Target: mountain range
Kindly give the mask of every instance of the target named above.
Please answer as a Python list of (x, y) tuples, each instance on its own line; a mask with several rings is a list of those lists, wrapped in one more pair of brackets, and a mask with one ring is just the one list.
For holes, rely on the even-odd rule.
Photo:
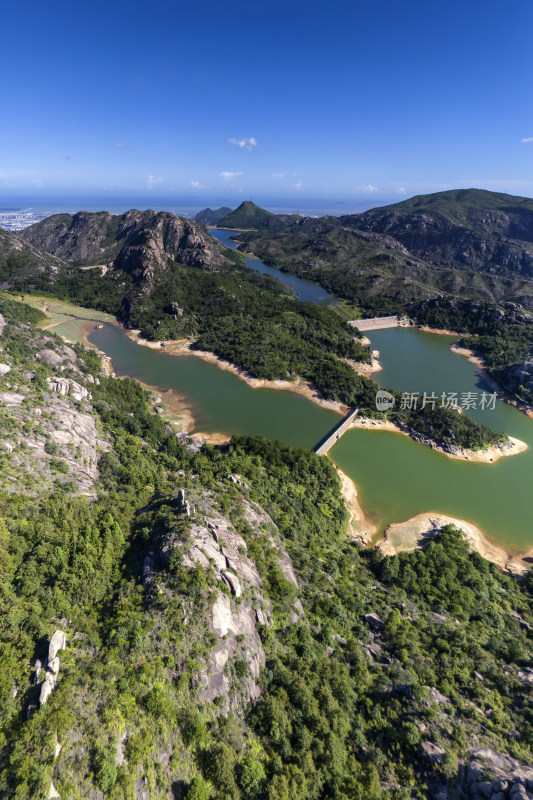
[[(259, 256), (264, 262), (316, 282), (346, 303), (345, 313), (353, 318), (403, 312), (423, 324), (472, 334), (476, 339), (470, 343), (484, 356), (501, 384), (531, 401), (533, 397), (533, 373), (530, 360), (533, 335), (533, 200), (474, 189), (467, 189), (422, 196), (358, 214), (320, 218), (273, 214), (247, 201), (226, 215), (208, 209), (198, 215), (212, 222), (214, 212), (221, 227), (239, 230), (239, 250)], [(118, 313), (128, 325), (143, 328), (147, 336), (178, 335), (172, 303), (163, 303), (164, 294), (175, 293), (174, 306), (186, 309), (193, 284), (195, 292), (207, 273), (246, 278), (246, 283), (265, 281), (245, 268), (241, 256), (217, 242), (200, 221), (183, 219), (166, 212), (132, 210), (124, 214), (96, 213), (58, 214), (45, 219), (16, 234), (0, 233), (0, 279), (5, 286), (23, 289), (34, 285), (45, 291), (48, 284), (79, 300)], [(215, 286), (200, 291), (215, 298)], [(187, 268), (196, 271), (196, 279), (185, 277)], [(270, 289), (282, 290), (270, 281)], [(182, 323), (180, 331), (191, 333)]]
[(400, 203), (347, 216), (318, 218), (277, 216), (262, 219), (260, 229), (242, 233), (240, 248), (255, 254), (266, 262), (319, 282), (332, 292), (348, 299), (370, 313), (395, 306), (397, 311), (406, 310), (414, 303), (442, 296), (464, 297), (492, 303), (511, 300), (533, 310), (533, 200), (471, 189), (416, 197)]

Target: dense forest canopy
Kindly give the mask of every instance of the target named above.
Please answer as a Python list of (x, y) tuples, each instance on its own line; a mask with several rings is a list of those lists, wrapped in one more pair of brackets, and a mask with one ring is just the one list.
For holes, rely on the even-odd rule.
[[(70, 403), (71, 412), (93, 416), (102, 438), (94, 500), (78, 495), (75, 484), (60, 482), (46, 491), (7, 480), (19, 454), (17, 448), (0, 456), (3, 483), (0, 522), (0, 797), (33, 800), (48, 797), (52, 781), (60, 797), (134, 800), (147, 790), (151, 797), (224, 800), (421, 799), (445, 790), (472, 792), (498, 770), (477, 753), (503, 753), (507, 771), (531, 762), (533, 722), (528, 701), (533, 613), (530, 578), (521, 584), (471, 552), (457, 532), (446, 528), (423, 550), (387, 558), (346, 538), (347, 516), (336, 471), (328, 459), (253, 436), (235, 437), (223, 447), (204, 445), (198, 453), (181, 444), (150, 407), (149, 396), (135, 381), (105, 378), (96, 354), (77, 347), (66, 374), (90, 388), (90, 397)], [(238, 616), (249, 606), (251, 589), (242, 578), (243, 595), (233, 596), (214, 562), (190, 560), (205, 518), (226, 523), (260, 577), (256, 631), (234, 637), (235, 650), (223, 670), (228, 690), (207, 700), (200, 680), (212, 653), (225, 645), (213, 632), (213, 601), (224, 599)], [(33, 328), (40, 314), (18, 303), (1, 300), (3, 357), (12, 369), (2, 380), (21, 380), (27, 418), (47, 401), (46, 376), (54, 374), (54, 367), (33, 357), (37, 351), (72, 357), (56, 337)], [(40, 709), (38, 700), (44, 669), (35, 683), (37, 657), (44, 663), (50, 636), (59, 627), (68, 635), (54, 692)], [(255, 703), (247, 700), (253, 646), (265, 653)], [(14, 442), (22, 406), (6, 407), (3, 424)], [(193, 503), (190, 515), (184, 513), (179, 488)], [(59, 446), (49, 460), (66, 460), (68, 453)], [(31, 363), (42, 377), (22, 378)]]

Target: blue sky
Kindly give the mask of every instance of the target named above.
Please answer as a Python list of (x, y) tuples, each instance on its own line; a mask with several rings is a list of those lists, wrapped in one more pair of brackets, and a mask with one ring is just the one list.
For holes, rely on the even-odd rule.
[(0, 58), (3, 89), (0, 107), (0, 206), (14, 197), (37, 202), (40, 197), (192, 199), (200, 205), (211, 201), (270, 200), (297, 206), (307, 198), (373, 203), (449, 188), (473, 186), (533, 196), (533, 70), (531, 56), (533, 6), (529, 0), (512, 0), (505, 4), (491, 0), (423, 0), (360, 2), (272, 1), (268, 3), (158, 2), (28, 2), (21, 7), (11, 3), (3, 12), (3, 39)]

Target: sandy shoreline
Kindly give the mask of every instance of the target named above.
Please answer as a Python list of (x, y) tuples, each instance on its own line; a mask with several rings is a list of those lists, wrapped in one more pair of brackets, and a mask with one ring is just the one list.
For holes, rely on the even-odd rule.
[[(344, 416), (350, 408), (342, 403), (324, 399), (314, 387), (300, 379), (293, 381), (256, 379), (241, 369), (210, 352), (192, 349), (192, 342), (186, 339), (166, 341), (163, 349), (160, 342), (153, 342), (142, 338), (138, 330), (126, 330), (128, 337), (136, 343), (151, 349), (160, 350), (175, 356), (192, 355), (233, 373), (243, 380), (252, 388), (264, 388), (289, 391), (302, 395), (321, 407), (334, 411)], [(459, 453), (453, 454), (436, 445), (430, 448), (451, 458), (475, 462), (493, 463), (503, 456), (510, 456), (523, 452), (528, 446), (519, 440), (509, 437), (510, 444), (503, 447), (492, 447), (481, 451), (464, 449)], [(397, 432), (413, 438), (408, 432), (402, 430), (392, 422), (361, 417), (357, 417), (350, 427), (371, 428)], [(347, 360), (353, 368), (366, 366)]]
[[(462, 449), (461, 454), (456, 454), (450, 453), (440, 447), (434, 445), (431, 449), (438, 451), (450, 458), (458, 460), (487, 463), (495, 463), (499, 458), (518, 454), (528, 449), (527, 444), (513, 437), (508, 437), (510, 445), (501, 447), (491, 447), (484, 450), (472, 450)], [(413, 438), (408, 432), (402, 430), (394, 423), (388, 420), (381, 420), (358, 416), (351, 424), (349, 428), (359, 428), (371, 430), (383, 430), (398, 433)]]
[[(422, 547), (441, 526), (452, 524), (462, 532), (471, 548), (488, 560), (513, 573), (519, 575), (527, 571), (533, 562), (533, 548), (525, 553), (511, 556), (500, 546), (490, 541), (481, 530), (471, 523), (434, 512), (424, 512), (406, 521), (389, 525), (383, 536), (375, 545), (385, 556)], [(319, 405), (345, 414), (348, 407), (322, 399), (316, 391), (302, 382), (297, 384), (287, 381), (268, 381), (255, 379), (211, 353), (191, 350), (188, 339), (166, 343), (164, 351), (176, 355), (195, 355), (222, 368), (232, 371), (254, 388), (261, 387), (288, 390), (301, 394)], [(341, 482), (341, 490), (349, 515), (347, 534), (365, 546), (371, 546), (378, 527), (367, 518), (360, 504), (356, 485), (340, 468), (335, 467)], [(153, 387), (140, 383), (148, 390), (152, 392), (154, 405), (163, 405), (168, 423), (181, 429), (189, 430), (194, 427), (195, 421), (191, 407), (172, 390), (160, 391)], [(358, 417), (350, 427), (395, 432), (409, 436), (390, 421)], [(471, 460), (492, 461), (503, 456), (523, 451), (527, 446), (518, 440), (511, 439), (514, 446), (507, 452), (473, 451)], [(105, 373), (114, 376), (110, 358), (88, 341), (88, 335), (95, 323), (89, 320), (83, 335), (84, 343), (101, 355)], [(221, 444), (229, 440), (230, 435), (218, 432), (198, 432), (194, 436), (212, 444)], [(160, 344), (141, 339), (136, 331), (126, 331), (131, 339), (152, 349), (160, 349)], [(477, 366), (480, 359), (468, 350)], [(463, 458), (445, 453), (449, 458)]]
[(481, 530), (472, 523), (444, 515), (438, 512), (424, 512), (400, 523), (393, 523), (388, 526), (381, 540), (376, 543), (376, 546), (384, 556), (391, 556), (401, 552), (409, 552), (421, 547), (433, 538), (441, 528), (447, 525), (452, 525), (461, 531), (471, 550), (478, 552), (482, 557), (498, 565), (502, 570), (506, 570), (516, 575), (522, 575), (530, 569), (532, 558), (532, 551), (522, 555), (511, 555), (502, 547), (489, 540)]
[(436, 329), (423, 326), (418, 329), (422, 331), (439, 335), (446, 335), (457, 336), (459, 341), (451, 344), (450, 347), (451, 351), (466, 358), (471, 363), (475, 365), (480, 371), (483, 379), (486, 383), (497, 395), (500, 400), (514, 406), (527, 416), (533, 419), (533, 407), (526, 403), (522, 403), (506, 393), (504, 389), (498, 384), (496, 380), (489, 375), (486, 364), (483, 358), (470, 349), (461, 346), (460, 340), (468, 335), (442, 329)]
[(467, 334), (462, 334), (457, 332), (446, 329), (438, 329), (432, 328), (428, 326), (413, 326), (422, 332), (435, 333), (433, 334), (455, 336), (461, 338)]
[(137, 344), (177, 356), (189, 355), (197, 357), (220, 368), (231, 372), (247, 383), (251, 388), (263, 388), (295, 392), (305, 397), (323, 408), (334, 411), (344, 416), (348, 411), (348, 406), (339, 402), (324, 399), (312, 385), (300, 379), (295, 381), (281, 380), (269, 380), (255, 378), (233, 364), (207, 351), (196, 350), (192, 348), (192, 343), (188, 339), (166, 341), (163, 349), (161, 343), (149, 341), (140, 337), (139, 331), (125, 329), (129, 338)]
[(357, 488), (354, 482), (339, 467), (335, 466), (336, 470), (341, 482), (341, 492), (346, 506), (349, 513), (349, 517), (347, 529), (347, 534), (361, 543), (366, 546), (371, 546), (373, 537), (377, 531), (377, 526), (366, 518), (363, 510), (359, 502)]

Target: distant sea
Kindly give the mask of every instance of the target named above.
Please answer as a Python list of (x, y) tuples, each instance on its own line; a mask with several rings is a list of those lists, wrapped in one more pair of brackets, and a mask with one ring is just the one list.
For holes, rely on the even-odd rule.
[[(169, 202), (169, 198), (142, 197), (120, 198), (99, 197), (77, 198), (50, 198), (48, 202), (40, 198), (24, 197), (18, 203), (13, 197), (7, 202), (0, 200), (0, 214), (31, 210), (37, 219), (57, 213), (74, 213), (81, 210), (92, 212), (105, 211), (115, 214), (121, 214), (133, 208), (140, 210), (168, 211), (178, 216), (193, 218), (198, 212), (207, 207), (214, 208), (225, 206), (235, 208), (243, 201), (242, 197), (238, 199), (210, 198), (179, 198), (173, 202)], [(274, 213), (281, 214), (299, 214), (303, 216), (321, 216), (328, 215), (337, 216), (353, 213), (359, 213), (374, 207), (394, 202), (394, 200), (373, 198), (362, 200), (331, 200), (308, 198), (298, 198), (298, 203), (288, 204), (287, 198), (254, 198), (252, 202)]]

